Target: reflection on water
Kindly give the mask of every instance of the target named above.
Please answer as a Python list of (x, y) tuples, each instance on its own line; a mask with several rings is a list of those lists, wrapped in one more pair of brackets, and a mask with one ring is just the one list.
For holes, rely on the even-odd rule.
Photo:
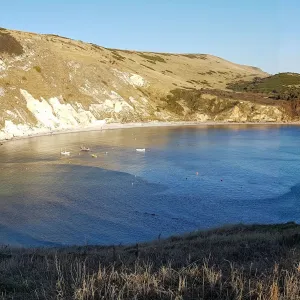
[[(228, 126), (208, 126), (135, 128), (131, 129), (78, 133), (31, 138), (7, 143), (0, 147), (0, 244), (33, 245), (94, 244), (128, 243), (155, 239), (159, 234), (163, 236), (230, 223), (244, 222), (249, 223), (257, 222), (261, 223), (295, 221), (300, 221), (299, 193), (300, 157), (299, 127), (283, 126), (261, 126), (232, 125)], [(97, 158), (91, 157), (91, 153), (84, 153), (79, 151), (81, 145), (89, 146)], [(60, 157), (60, 150), (65, 148), (72, 153), (70, 157)], [(136, 153), (135, 148), (147, 148), (146, 153)]]

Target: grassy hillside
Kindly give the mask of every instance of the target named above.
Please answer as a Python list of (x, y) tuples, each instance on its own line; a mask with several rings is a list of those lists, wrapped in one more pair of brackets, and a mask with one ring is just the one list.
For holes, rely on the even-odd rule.
[(104, 247), (98, 246), (72, 247), (59, 249), (10, 249), (4, 246), (0, 251), (0, 299), (184, 299), (188, 300), (195, 299), (216, 300), (220, 299), (235, 300), (256, 300), (295, 300), (300, 299), (300, 225), (293, 223), (278, 225), (242, 225), (230, 226), (208, 231), (195, 232), (184, 236), (175, 236), (165, 240), (159, 240), (141, 245)]
[[(277, 103), (257, 101), (257, 96), (245, 98), (241, 93), (239, 99), (232, 92), (235, 102), (230, 101), (231, 97), (223, 97), (223, 94), (209, 91), (224, 91), (229, 83), (239, 80), (248, 81), (258, 77), (263, 78), (269, 75), (256, 67), (240, 65), (209, 54), (184, 54), (143, 52), (105, 48), (91, 43), (86, 43), (55, 35), (48, 34), (44, 35), (4, 29), (0, 29), (0, 139), (79, 127), (85, 127), (99, 120), (114, 122), (181, 121), (215, 121), (236, 122), (243, 121), (254, 122), (291, 121), (297, 114), (290, 114), (289, 105)], [(184, 95), (186, 91), (195, 91), (192, 102)], [(206, 96), (200, 97), (199, 90), (206, 90)]]
[(228, 84), (227, 87), (235, 91), (243, 92), (262, 93), (267, 94), (271, 98), (276, 99), (291, 100), (300, 99), (300, 74), (294, 73), (280, 73), (275, 75), (263, 78), (255, 78), (251, 81), (240, 81), (233, 83)]
[[(300, 121), (300, 102), (298, 98), (297, 75), (289, 74), (272, 76), (255, 67), (237, 64), (209, 54), (185, 54), (142, 52), (125, 50), (111, 49), (51, 34), (38, 34), (4, 29), (0, 30), (0, 140), (43, 133), (93, 126), (99, 121), (124, 123), (131, 122), (169, 121), (268, 122), (283, 122)], [(229, 92), (228, 87), (234, 90)]]

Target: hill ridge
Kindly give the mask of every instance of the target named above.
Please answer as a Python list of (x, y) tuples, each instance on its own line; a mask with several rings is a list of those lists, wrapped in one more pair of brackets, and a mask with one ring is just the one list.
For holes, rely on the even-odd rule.
[[(263, 101), (263, 97), (243, 97), (239, 99), (234, 95), (220, 93), (227, 90), (227, 84), (241, 80), (250, 81), (256, 77), (264, 78), (270, 75), (255, 67), (243, 66), (209, 54), (175, 54), (112, 49), (63, 37), (53, 34), (38, 34), (14, 30), (0, 29), (0, 139), (85, 127), (100, 122), (122, 122), (177, 121), (213, 121), (236, 122), (278, 121), (283, 122), (291, 120), (290, 107), (279, 104)], [(174, 91), (178, 97), (174, 99)], [(186, 96), (181, 99), (181, 93)], [(185, 91), (190, 91), (189, 96)]]

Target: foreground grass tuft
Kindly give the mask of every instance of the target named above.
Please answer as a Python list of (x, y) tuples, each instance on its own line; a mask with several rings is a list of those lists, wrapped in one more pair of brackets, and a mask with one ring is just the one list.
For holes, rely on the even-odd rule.
[(130, 246), (112, 246), (108, 247), (96, 246), (74, 247), (55, 249), (10, 249), (4, 246), (0, 251), (0, 299), (175, 299), (228, 299), (294, 300), (300, 299), (300, 225), (293, 223), (278, 225), (242, 225), (230, 226), (208, 231), (195, 232), (184, 236), (175, 236), (165, 240)]

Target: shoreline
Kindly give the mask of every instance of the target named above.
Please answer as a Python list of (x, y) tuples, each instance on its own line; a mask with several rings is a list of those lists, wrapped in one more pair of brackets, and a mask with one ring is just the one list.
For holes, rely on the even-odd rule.
[(294, 122), (218, 122), (210, 121), (212, 122), (186, 121), (171, 121), (169, 122), (153, 121), (151, 122), (145, 122), (113, 123), (106, 123), (102, 125), (92, 125), (84, 127), (79, 127), (70, 129), (66, 129), (54, 131), (44, 132), (34, 134), (12, 137), (14, 138), (0, 139), (0, 145), (4, 143), (25, 139), (38, 137), (55, 135), (72, 133), (87, 132), (109, 130), (121, 129), (138, 128), (161, 127), (189, 126), (233, 126), (237, 125), (270, 126), (275, 126), (273, 125), (282, 126), (300, 126), (300, 121)]

